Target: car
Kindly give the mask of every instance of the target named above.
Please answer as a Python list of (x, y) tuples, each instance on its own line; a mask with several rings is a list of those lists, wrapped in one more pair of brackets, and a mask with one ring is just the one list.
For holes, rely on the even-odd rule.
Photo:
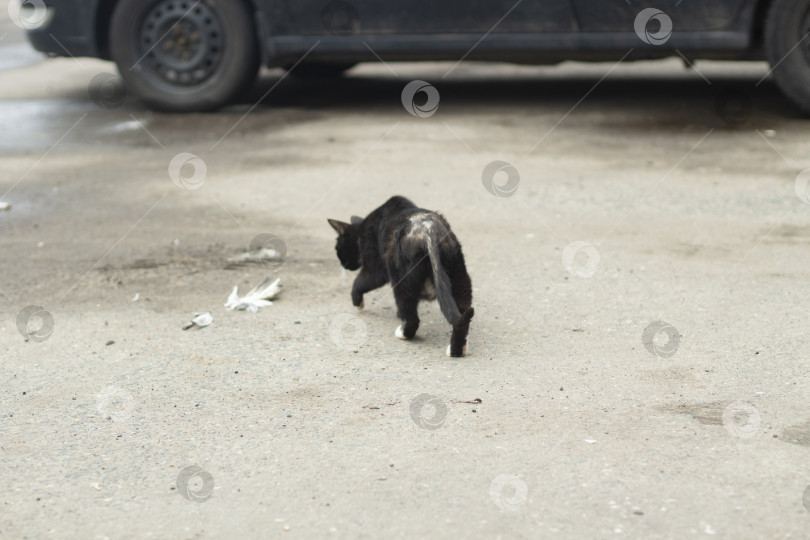
[(776, 84), (804, 113), (810, 113), (810, 0), (638, 0), (397, 0), (25, 0), (20, 17), (31, 23), (26, 27), (30, 42), (38, 50), (54, 56), (87, 56), (115, 61), (129, 91), (156, 109), (176, 111), (205, 111), (220, 108), (239, 98), (253, 84), (260, 66), (283, 67), (299, 77), (337, 77), (359, 62), (430, 61), (502, 61), (526, 64), (553, 64), (565, 61), (625, 61), (655, 59), (678, 56), (688, 63), (699, 59), (740, 60), (768, 60)]

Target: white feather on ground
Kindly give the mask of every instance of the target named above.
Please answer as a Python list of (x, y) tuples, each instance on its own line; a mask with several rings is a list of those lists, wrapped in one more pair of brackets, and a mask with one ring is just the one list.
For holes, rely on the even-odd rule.
[(238, 290), (238, 285), (234, 287), (230, 294), (226, 303), (225, 307), (232, 310), (244, 310), (256, 313), (260, 307), (272, 305), (271, 300), (277, 296), (281, 289), (280, 278), (278, 278), (273, 282), (269, 276), (259, 285), (242, 297), (239, 297)]
[(213, 322), (213, 317), (209, 311), (204, 313), (197, 313), (193, 319), (183, 325), (182, 329), (187, 330), (193, 327), (203, 328), (209, 325)]

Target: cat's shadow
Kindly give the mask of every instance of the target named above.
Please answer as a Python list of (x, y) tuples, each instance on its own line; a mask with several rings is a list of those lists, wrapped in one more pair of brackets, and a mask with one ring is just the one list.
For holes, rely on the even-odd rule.
[(391, 343), (428, 343), (441, 345), (445, 339), (449, 340), (451, 329), (443, 317), (437, 302), (419, 302), (420, 327), (416, 335), (411, 340), (402, 340), (395, 337), (395, 330), (402, 323), (396, 314), (392, 291), (388, 285), (379, 289), (366, 294), (364, 308), (359, 310), (352, 306), (348, 299), (340, 306), (343, 312), (355, 315), (366, 323), (369, 332), (387, 340), (390, 336)]

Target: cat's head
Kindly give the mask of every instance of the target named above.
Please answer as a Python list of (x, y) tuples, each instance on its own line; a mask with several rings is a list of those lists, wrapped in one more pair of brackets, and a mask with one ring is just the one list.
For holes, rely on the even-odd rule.
[(332, 219), (328, 219), (329, 224), (338, 232), (338, 236), (336, 246), (337, 255), (343, 267), (349, 270), (356, 270), (360, 268), (362, 264), (359, 237), (359, 229), (364, 219), (356, 216), (352, 216), (351, 223), (347, 223)]

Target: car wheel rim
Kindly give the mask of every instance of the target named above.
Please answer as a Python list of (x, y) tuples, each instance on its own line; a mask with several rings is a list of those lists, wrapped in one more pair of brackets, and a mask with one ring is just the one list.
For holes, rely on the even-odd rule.
[(148, 70), (170, 85), (187, 87), (199, 85), (209, 79), (217, 70), (221, 62), (224, 45), (222, 24), (216, 12), (202, 2), (193, 2), (189, 0), (165, 0), (156, 4), (146, 13), (141, 22), (138, 37), (139, 56)]

